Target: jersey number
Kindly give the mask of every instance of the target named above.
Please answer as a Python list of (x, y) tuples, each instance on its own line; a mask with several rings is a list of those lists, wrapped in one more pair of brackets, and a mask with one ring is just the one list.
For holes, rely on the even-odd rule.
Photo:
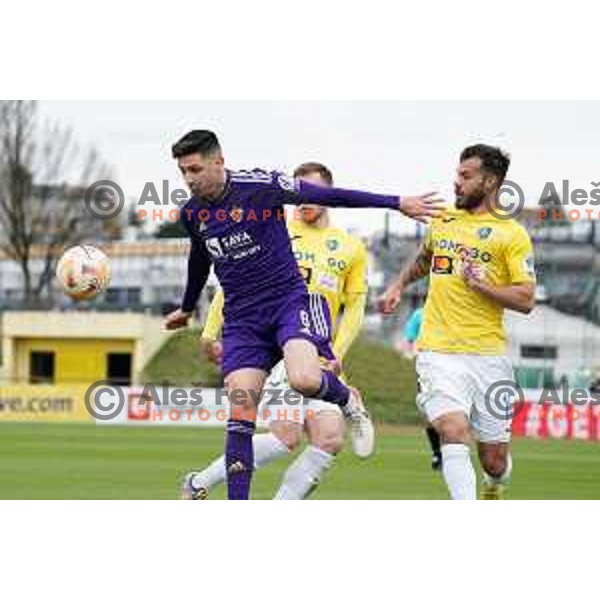
[(307, 312), (301, 309), (300, 314), (300, 318), (303, 326), (305, 330), (309, 333), (310, 333), (311, 327), (311, 321), (309, 316)]

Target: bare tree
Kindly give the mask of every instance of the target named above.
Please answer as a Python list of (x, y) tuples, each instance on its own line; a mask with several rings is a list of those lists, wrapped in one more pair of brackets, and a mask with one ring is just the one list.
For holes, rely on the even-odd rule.
[[(19, 265), (23, 279), (25, 303), (37, 303), (49, 288), (57, 259), (63, 248), (80, 242), (86, 233), (85, 224), (90, 222), (83, 200), (87, 186), (93, 181), (108, 178), (106, 167), (100, 163), (98, 155), (94, 149), (82, 150), (75, 141), (71, 129), (45, 122), (40, 118), (36, 101), (18, 101), (0, 101), (0, 250)], [(41, 268), (32, 269), (32, 260), (40, 261)]]

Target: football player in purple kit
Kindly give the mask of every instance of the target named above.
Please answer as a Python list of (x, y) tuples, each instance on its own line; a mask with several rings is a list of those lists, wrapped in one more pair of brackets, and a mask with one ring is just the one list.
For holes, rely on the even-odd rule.
[(168, 316), (164, 325), (169, 330), (187, 326), (213, 264), (225, 296), (222, 370), (232, 409), (227, 426), (226, 456), (228, 499), (248, 500), (254, 464), (252, 437), (256, 426), (256, 407), (268, 373), (283, 357), (291, 387), (306, 397), (316, 398), (338, 405), (347, 417), (363, 412), (360, 397), (345, 385), (333, 371), (322, 369), (319, 357), (334, 360), (329, 340), (321, 336), (312, 322), (309, 295), (293, 254), (285, 218), (284, 205), (314, 204), (335, 207), (362, 208), (385, 208), (399, 211), (417, 220), (426, 221), (444, 210), (443, 201), (431, 194), (409, 197), (388, 196), (356, 191), (322, 187), (278, 173), (259, 170), (233, 172), (227, 170), (218, 137), (211, 131), (196, 130), (189, 133), (173, 146), (172, 153), (193, 196), (182, 210), (181, 220), (191, 239), (187, 284), (181, 308)]

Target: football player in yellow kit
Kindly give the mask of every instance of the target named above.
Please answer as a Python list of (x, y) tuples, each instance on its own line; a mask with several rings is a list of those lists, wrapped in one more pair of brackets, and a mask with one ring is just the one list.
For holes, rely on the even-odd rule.
[[(333, 351), (336, 359), (328, 365), (339, 374), (342, 370), (342, 361), (362, 327), (367, 293), (367, 252), (362, 242), (341, 229), (332, 227), (327, 208), (310, 205), (299, 206), (288, 226), (295, 256), (311, 296), (312, 321), (326, 330), (333, 328)], [(287, 406), (279, 400), (276, 405), (261, 407), (258, 414), (268, 415), (270, 433), (254, 435), (255, 468), (259, 468), (293, 451), (300, 445), (304, 431), (310, 443), (286, 472), (274, 499), (283, 500), (304, 499), (312, 492), (343, 446), (345, 424), (339, 406), (309, 398), (303, 404)], [(209, 491), (226, 478), (224, 458), (220, 457), (204, 470), (188, 474), (184, 480), (182, 494), (183, 499), (205, 499)], [(211, 305), (202, 336), (204, 349), (211, 360), (218, 362), (222, 353), (222, 346), (218, 340), (223, 323), (224, 295), (218, 291)], [(374, 427), (368, 415), (363, 409), (351, 422), (353, 448), (358, 457), (365, 458), (372, 454), (374, 445)], [(334, 185), (330, 169), (318, 163), (305, 163), (296, 170), (294, 176), (324, 186)], [(287, 388), (287, 377), (283, 361), (271, 373), (265, 386), (266, 390)]]
[(380, 309), (385, 314), (391, 314), (398, 305), (405, 287), (429, 274), (430, 284), (418, 343), (417, 369), (420, 387), (417, 403), (419, 408), (440, 435), (442, 443), (442, 472), (452, 499), (476, 499), (476, 478), (470, 457), (470, 431), (477, 435), (480, 461), (484, 472), (483, 499), (498, 499), (503, 485), (508, 482), (512, 467), (509, 445), (511, 435), (512, 401), (508, 394), (493, 398), (491, 391), (498, 383), (514, 382), (512, 367), (506, 355), (506, 335), (503, 323), (503, 310), (508, 309), (527, 314), (533, 310), (535, 293), (535, 272), (532, 245), (527, 231), (510, 215), (502, 212), (498, 196), (510, 164), (510, 158), (499, 149), (480, 144), (465, 149), (461, 155), (455, 183), (456, 207), (433, 221), (416, 259), (405, 267), (380, 300)]

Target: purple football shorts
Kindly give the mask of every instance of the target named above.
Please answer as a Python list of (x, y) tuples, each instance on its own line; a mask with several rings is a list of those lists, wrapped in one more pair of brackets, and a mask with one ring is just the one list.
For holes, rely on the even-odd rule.
[(289, 340), (296, 339), (306, 339), (315, 346), (320, 356), (328, 360), (335, 360), (331, 347), (332, 329), (330, 312), (326, 300), (319, 294), (310, 294), (306, 292), (296, 292), (290, 297), (285, 297), (263, 304), (237, 319), (225, 320), (223, 335), (223, 352), (222, 371), (224, 377), (235, 371), (248, 368), (259, 369), (268, 373), (283, 357), (282, 349)]

